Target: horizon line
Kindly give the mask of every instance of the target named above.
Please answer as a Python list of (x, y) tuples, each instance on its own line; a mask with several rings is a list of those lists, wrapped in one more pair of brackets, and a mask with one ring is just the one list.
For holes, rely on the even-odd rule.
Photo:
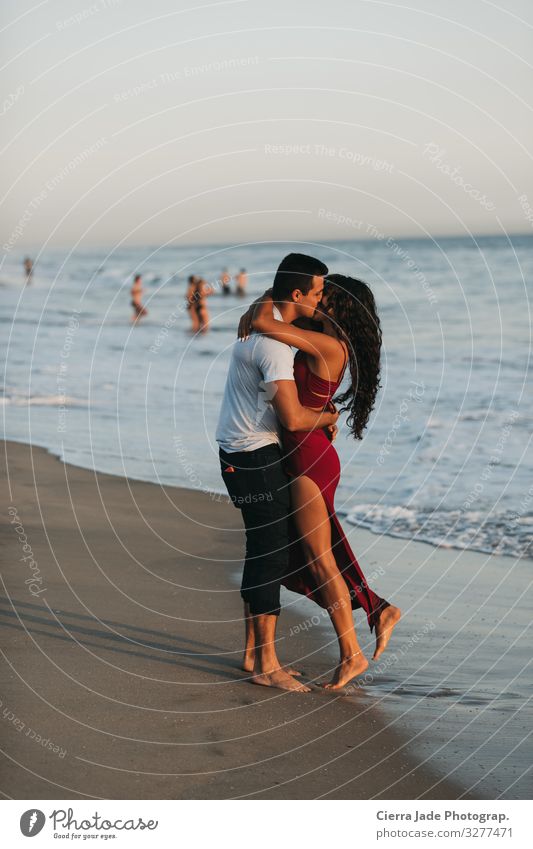
[[(332, 244), (354, 242), (377, 244), (390, 240), (395, 242), (414, 241), (422, 241), (437, 242), (445, 240), (460, 239), (472, 241), (490, 238), (505, 238), (529, 236), (533, 237), (533, 231), (516, 231), (500, 233), (445, 234), (433, 236), (397, 236), (384, 234), (383, 239), (368, 237), (339, 238), (324, 240), (321, 244)], [(215, 241), (182, 243), (173, 245), (167, 244), (157, 247), (157, 245), (146, 243), (121, 245), (116, 249), (156, 250), (169, 250), (185, 248), (222, 247), (228, 248), (270, 244), (304, 244), (312, 241), (318, 244), (318, 239), (291, 238), (287, 239), (272, 238), (261, 240), (250, 240), (246, 242), (221, 242)], [(100, 243), (83, 246), (78, 246), (77, 250), (109, 250), (113, 245)], [(72, 246), (63, 244), (50, 245), (45, 249), (62, 250), (70, 250)], [(42, 247), (20, 249), (20, 253), (27, 253), (34, 250), (42, 251)]]

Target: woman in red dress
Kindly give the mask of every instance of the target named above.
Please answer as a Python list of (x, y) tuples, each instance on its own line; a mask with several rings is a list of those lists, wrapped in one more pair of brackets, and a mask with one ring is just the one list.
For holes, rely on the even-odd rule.
[[(324, 686), (338, 690), (369, 667), (355, 633), (352, 610), (359, 607), (364, 609), (370, 629), (376, 632), (375, 660), (382, 653), (401, 614), (399, 609), (383, 599), (371, 590), (345, 536), (335, 512), (334, 498), (340, 475), (339, 457), (326, 430), (298, 432), (281, 430), (286, 470), (290, 477), (293, 533), (290, 573), (283, 582), (288, 589), (306, 595), (328, 611), (339, 641), (340, 659), (331, 682)], [(347, 423), (354, 438), (361, 439), (379, 387), (381, 332), (375, 302), (370, 288), (361, 281), (340, 275), (331, 275), (326, 280), (321, 304), (315, 315), (315, 331), (277, 321), (272, 315), (272, 296), (267, 292), (252, 308), (239, 327), (239, 335), (246, 334), (246, 326), (298, 348), (294, 363), (294, 375), (300, 402), (304, 406), (319, 410), (331, 404), (347, 370), (349, 377), (346, 390), (334, 399), (349, 413)]]

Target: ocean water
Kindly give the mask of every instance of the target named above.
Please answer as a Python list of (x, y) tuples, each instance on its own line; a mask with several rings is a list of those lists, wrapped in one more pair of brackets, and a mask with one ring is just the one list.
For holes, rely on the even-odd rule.
[[(363, 441), (352, 440), (342, 423), (336, 445), (344, 469), (335, 505), (346, 521), (378, 533), (426, 541), (434, 545), (529, 558), (533, 557), (533, 480), (531, 364), (531, 306), (533, 266), (533, 236), (523, 236), (318, 243), (270, 242), (229, 246), (64, 250), (50, 249), (37, 257), (33, 284), (24, 287), (21, 253), (8, 253), (0, 269), (1, 348), (5, 367), (1, 402), (5, 437), (46, 447), (69, 463), (144, 480), (222, 492), (214, 435), (230, 353), (245, 304), (270, 285), (280, 258), (292, 249), (314, 254), (326, 262), (331, 270), (363, 278), (373, 287), (383, 327), (382, 386)], [(208, 334), (191, 335), (184, 300), (186, 275), (197, 272), (215, 284), (226, 265), (233, 274), (242, 266), (249, 271), (249, 299), (213, 295), (209, 300), (211, 320)], [(129, 288), (135, 271), (143, 273), (148, 318), (132, 326)]]

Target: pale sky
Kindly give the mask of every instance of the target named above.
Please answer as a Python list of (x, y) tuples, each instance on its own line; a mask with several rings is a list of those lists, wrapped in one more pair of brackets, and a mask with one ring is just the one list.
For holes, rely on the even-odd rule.
[(4, 0), (1, 11), (3, 70), (2, 95), (2, 243), (13, 252), (51, 246), (91, 246), (231, 243), (275, 239), (324, 239), (365, 238), (368, 226), (393, 237), (477, 233), (532, 232), (533, 208), (532, 150), (533, 126), (533, 9), (527, 0), (508, 0), (503, 4), (474, 0), (379, 2), (372, 0), (268, 0), (198, 0), (50, 0), (43, 2)]

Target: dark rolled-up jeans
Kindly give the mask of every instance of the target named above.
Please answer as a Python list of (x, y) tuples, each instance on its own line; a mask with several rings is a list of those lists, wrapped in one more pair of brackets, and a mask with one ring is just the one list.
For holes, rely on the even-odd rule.
[(279, 446), (274, 443), (249, 452), (227, 452), (219, 450), (222, 477), (234, 506), (241, 511), (246, 531), (246, 551), (241, 590), (242, 599), (249, 604), (251, 615), (267, 614), (280, 615), (280, 583), (289, 566), (289, 515), (290, 509), (289, 478), (282, 468), (281, 451)]

